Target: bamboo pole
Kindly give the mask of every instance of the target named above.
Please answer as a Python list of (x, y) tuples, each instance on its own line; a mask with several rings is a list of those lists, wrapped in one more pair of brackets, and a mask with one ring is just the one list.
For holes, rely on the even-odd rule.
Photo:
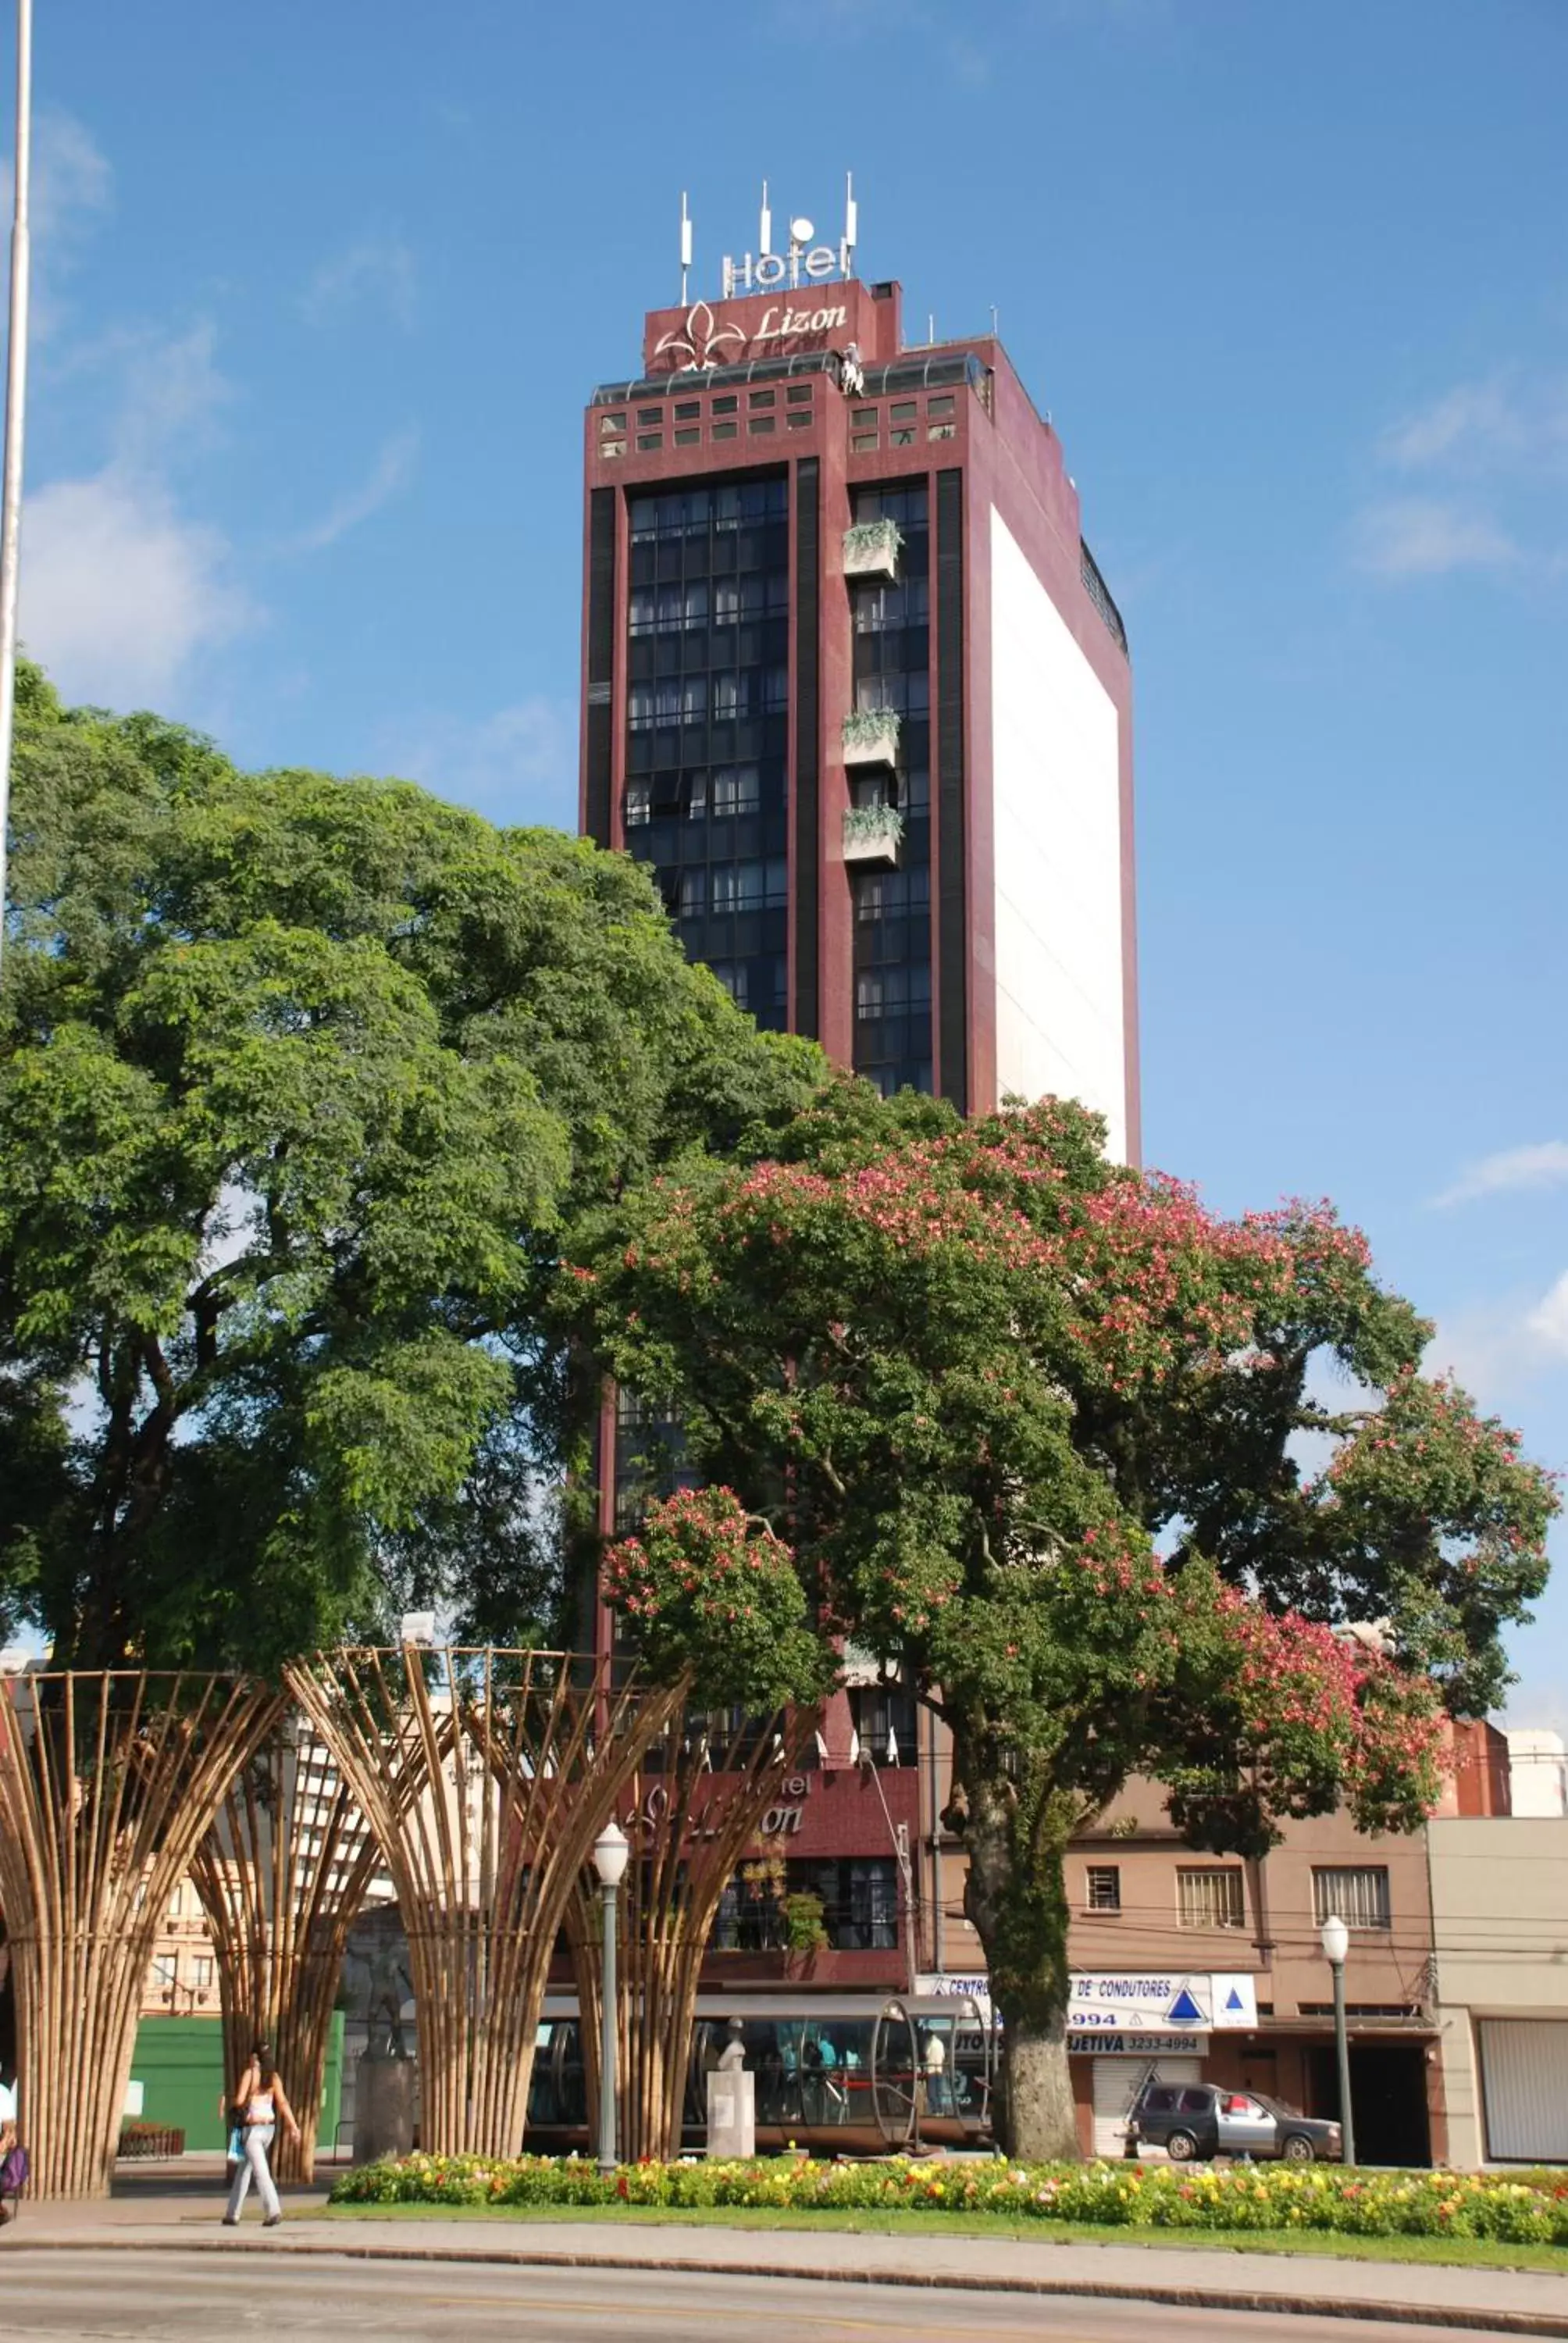
[[(777, 1794), (781, 1778), (797, 1766), (817, 1720), (813, 1713), (781, 1712), (774, 1717), (737, 1722), (722, 1714), (672, 1718), (648, 1749), (622, 1797), (622, 1824), (633, 1845), (621, 1896), (620, 2006), (617, 2015), (618, 2134), (624, 2160), (678, 2155), (699, 1977), (721, 1897)], [(566, 1922), (577, 1983), (588, 2107), (597, 2107), (602, 1956), (600, 1902), (590, 1869), (582, 1873)]]
[(35, 1672), (0, 1686), (0, 1901), (5, 1914), (17, 2017), (19, 2130), (30, 2154), (33, 2194), (75, 2198), (108, 2193), (145, 1980), (160, 1920), (231, 1778), (277, 1715), (276, 1696), (259, 1685), (207, 1673), (155, 1674), (129, 1669), (98, 1673)]
[(434, 2153), (516, 2154), (521, 2143), (538, 2026), (556, 1936), (593, 1841), (647, 1745), (678, 1705), (683, 1691), (613, 1682), (607, 1663), (567, 1654), (448, 1648), (341, 1651), (292, 1665), (290, 1688), (332, 1754), (383, 1852), (397, 1894), (416, 1989), (422, 2146)]
[(219, 1972), (226, 2087), (242, 2072), (256, 2036), (268, 2039), (299, 2121), (300, 2137), (278, 2139), (272, 2158), (276, 2177), (286, 2181), (312, 2181), (330, 2025), (347, 1940), (381, 1858), (364, 1816), (324, 1743), (307, 1721), (294, 1715), (285, 1719), (235, 1776), (193, 1860), (190, 1873), (210, 1923)]

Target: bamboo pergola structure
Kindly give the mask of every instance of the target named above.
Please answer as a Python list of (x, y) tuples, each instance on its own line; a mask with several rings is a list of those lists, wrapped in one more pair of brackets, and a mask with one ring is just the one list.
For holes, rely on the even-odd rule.
[(258, 2034), (269, 2039), (300, 2125), (298, 2142), (279, 2133), (270, 2157), (278, 2178), (307, 2182), (313, 2178), (327, 2039), (347, 1940), (380, 1858), (368, 1825), (325, 1743), (307, 1720), (291, 1713), (237, 1771), (195, 1855), (190, 1870), (212, 1930), (219, 1973), (226, 2077), (231, 2090)]
[(277, 1717), (276, 1694), (225, 1674), (121, 1670), (99, 1673), (34, 1672), (0, 1684), (0, 1900), (5, 1914), (17, 2017), (20, 2115), (36, 2196), (76, 2198), (108, 2193), (144, 1986), (160, 1920), (230, 1780)]
[[(632, 1851), (620, 1894), (617, 2090), (619, 2152), (625, 2161), (678, 2156), (700, 1972), (721, 1897), (787, 1775), (796, 1767), (817, 1719), (813, 1713), (779, 1712), (776, 1716), (741, 1720), (724, 1713), (672, 1717), (650, 1745), (619, 1803)], [(598, 2105), (602, 1955), (602, 1896), (591, 1868), (581, 1875), (567, 1922), (578, 1991), (589, 2120)]]
[(646, 1748), (680, 1705), (685, 1690), (612, 1678), (608, 1664), (570, 1654), (445, 1648), (327, 1653), (288, 1668), (290, 1689), (331, 1752), (379, 1845), (397, 1891), (415, 1985), (420, 2069), (421, 2144), (429, 2152), (514, 2155), (521, 2146), (537, 2032), (553, 1946), (583, 1864)]

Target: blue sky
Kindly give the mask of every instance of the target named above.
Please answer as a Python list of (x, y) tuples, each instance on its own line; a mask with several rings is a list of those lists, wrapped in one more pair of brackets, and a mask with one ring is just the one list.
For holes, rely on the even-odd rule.
[[(39, 0), (38, 302), (24, 562), (24, 631), (72, 697), (157, 706), (210, 728), (244, 761), (407, 772), (503, 820), (574, 820), (581, 403), (593, 382), (631, 370), (642, 308), (675, 297), (678, 193), (690, 188), (700, 288), (716, 292), (719, 255), (750, 243), (763, 173), (777, 208), (834, 222), (846, 166), (857, 172), (864, 272), (902, 277), (911, 330), (979, 331), (998, 305), (1004, 340), (1063, 437), (1091, 542), (1130, 624), (1136, 672), (1147, 1149), (1224, 1208), (1327, 1192), (1367, 1229), (1385, 1273), (1440, 1321), (1438, 1353), (1548, 1461), (1568, 1463), (1568, 1119), (1563, 1051), (1568, 545), (1568, 9), (1547, 0), (788, 0), (552, 11), (509, 0), (278, 0), (249, 8), (202, 0)], [(1518, 1644), (1517, 1720), (1568, 1725), (1568, 1568)]]

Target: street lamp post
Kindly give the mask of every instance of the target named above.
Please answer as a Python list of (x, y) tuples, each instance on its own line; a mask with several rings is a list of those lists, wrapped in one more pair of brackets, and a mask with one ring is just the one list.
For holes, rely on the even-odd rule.
[(1335, 2035), (1341, 2107), (1342, 2153), (1344, 2165), (1355, 2163), (1355, 2145), (1345, 2001), (1344, 1967), (1349, 1944), (1349, 1931), (1342, 1919), (1332, 1916), (1322, 1924), (1320, 1941), (1332, 1973)]
[(612, 2173), (618, 2164), (616, 2050), (617, 2041), (617, 1898), (629, 1856), (629, 1841), (612, 1818), (599, 1834), (594, 1845), (594, 1861), (603, 1896), (601, 1987), (600, 2093), (598, 2163), (601, 2176)]

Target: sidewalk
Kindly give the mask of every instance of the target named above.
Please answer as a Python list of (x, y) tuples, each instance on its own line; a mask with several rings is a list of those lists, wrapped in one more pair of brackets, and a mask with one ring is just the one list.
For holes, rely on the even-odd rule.
[(286, 2197), (285, 2224), (266, 2234), (252, 2208), (237, 2234), (221, 2229), (222, 2196), (214, 2177), (170, 2171), (124, 2178), (108, 2203), (29, 2205), (0, 2237), (0, 2252), (60, 2250), (260, 2252), (512, 2266), (640, 2268), (1013, 2293), (1124, 2298), (1200, 2308), (1338, 2316), (1568, 2338), (1568, 2275), (1259, 2254), (1205, 2248), (932, 2237), (578, 2222), (320, 2218), (324, 2190)]

